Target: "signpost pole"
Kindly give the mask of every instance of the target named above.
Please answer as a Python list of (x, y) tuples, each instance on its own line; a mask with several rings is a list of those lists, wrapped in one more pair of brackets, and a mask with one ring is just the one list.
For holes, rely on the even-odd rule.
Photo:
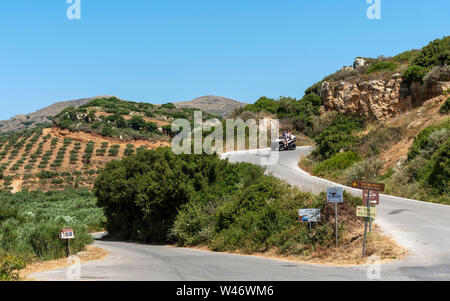
[(369, 219), (369, 231), (371, 234), (372, 224), (372, 220), (370, 212), (371, 207), (370, 198), (370, 188), (368, 191), (367, 204)]
[(336, 249), (338, 246), (338, 207), (336, 202), (335, 205), (335, 228), (336, 244)]
[(363, 250), (363, 256), (364, 258), (366, 253), (367, 235), (367, 229), (368, 219), (370, 219), (370, 189), (368, 189), (367, 206), (368, 212), (368, 216), (369, 217), (365, 218), (365, 229), (364, 233)]
[(66, 239), (66, 257), (68, 258), (70, 255), (69, 240), (70, 239)]
[(363, 248), (363, 257), (365, 257), (366, 251), (366, 247), (367, 231), (367, 217), (365, 220), (365, 229), (364, 233)]

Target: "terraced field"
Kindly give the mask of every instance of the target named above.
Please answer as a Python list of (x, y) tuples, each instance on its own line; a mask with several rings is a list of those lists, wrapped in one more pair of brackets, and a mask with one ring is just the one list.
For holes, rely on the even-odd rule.
[(83, 187), (91, 188), (99, 171), (110, 161), (134, 154), (141, 150), (152, 149), (162, 146), (169, 146), (169, 141), (152, 142), (144, 140), (138, 140), (130, 142), (125, 142), (120, 140), (82, 132), (72, 132), (54, 128), (37, 128), (34, 129), (2, 136), (0, 142), (0, 189), (14, 192), (39, 189), (44, 191)]

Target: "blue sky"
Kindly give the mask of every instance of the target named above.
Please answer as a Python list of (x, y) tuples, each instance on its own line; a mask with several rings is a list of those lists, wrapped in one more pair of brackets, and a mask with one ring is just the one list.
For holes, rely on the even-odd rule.
[(261, 96), (275, 97), (282, 96), (302, 97), (304, 89), (345, 65), (351, 65), (356, 56), (394, 55), (403, 51), (424, 46), (431, 40), (450, 34), (450, 0), (381, 0), (381, 20), (369, 20), (365, 12), (370, 5), (364, 0), (168, 0), (81, 0), (81, 20), (69, 20), (66, 16), (67, 0), (2, 0), (0, 8), (0, 119), (7, 119), (17, 114), (29, 113), (58, 101), (101, 95), (115, 95), (124, 99), (156, 103), (189, 100), (199, 96), (212, 94), (252, 103)]

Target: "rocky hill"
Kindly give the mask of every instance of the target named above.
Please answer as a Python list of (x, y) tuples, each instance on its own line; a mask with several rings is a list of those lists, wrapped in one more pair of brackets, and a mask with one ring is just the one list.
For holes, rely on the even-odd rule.
[(247, 104), (232, 99), (210, 95), (211, 96), (205, 96), (197, 98), (191, 101), (182, 102), (174, 103), (175, 106), (179, 108), (196, 108), (214, 115), (217, 115), (223, 117), (227, 117), (237, 109), (242, 107)]
[(15, 116), (8, 120), (0, 121), (0, 132), (12, 132), (19, 131), (36, 127), (45, 123), (51, 123), (54, 116), (59, 113), (63, 110), (71, 106), (78, 107), (87, 103), (92, 100), (103, 96), (98, 96), (96, 97), (86, 98), (74, 100), (58, 102), (32, 113), (24, 115), (19, 115)]

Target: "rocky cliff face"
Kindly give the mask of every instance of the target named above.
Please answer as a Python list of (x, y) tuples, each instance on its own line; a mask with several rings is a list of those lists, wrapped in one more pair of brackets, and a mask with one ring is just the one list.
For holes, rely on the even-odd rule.
[(375, 80), (355, 82), (348, 82), (344, 81), (334, 82), (323, 82), (321, 89), (321, 95), (325, 111), (333, 110), (363, 117), (373, 120), (385, 120), (393, 117), (400, 113), (421, 105), (426, 100), (440, 95), (445, 91), (450, 88), (450, 82), (442, 82), (420, 84), (414, 84), (409, 88), (404, 84), (400, 74), (394, 74), (389, 80)]

